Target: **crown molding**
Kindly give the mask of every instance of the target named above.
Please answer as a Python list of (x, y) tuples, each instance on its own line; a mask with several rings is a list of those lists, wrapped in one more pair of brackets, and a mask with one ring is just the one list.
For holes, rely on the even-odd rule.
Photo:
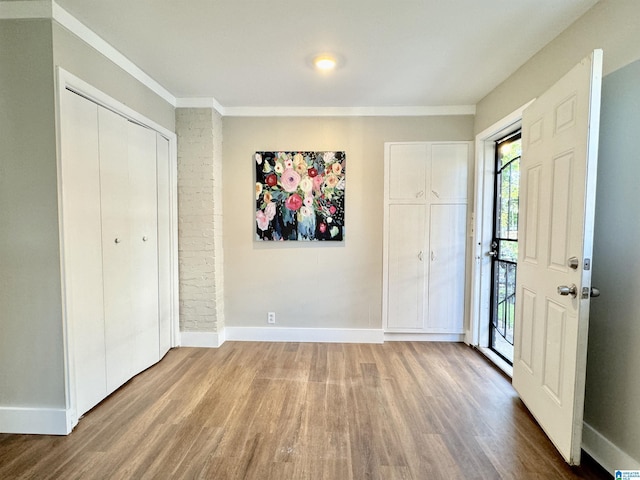
[(434, 106), (412, 107), (406, 106), (384, 107), (224, 107), (224, 116), (253, 117), (324, 117), (333, 116), (337, 117), (388, 116), (427, 116), (460, 115), (475, 115), (475, 105), (464, 105), (460, 106)]
[(215, 98), (211, 97), (190, 97), (186, 98), (176, 98), (175, 108), (213, 108), (224, 117), (226, 114), (226, 110)]

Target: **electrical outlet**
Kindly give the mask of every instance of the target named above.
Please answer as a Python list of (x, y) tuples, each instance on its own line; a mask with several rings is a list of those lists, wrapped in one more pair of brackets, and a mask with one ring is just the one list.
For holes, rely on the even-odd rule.
[(276, 316), (275, 312), (268, 312), (267, 318), (267, 322), (270, 324), (275, 324), (276, 322)]

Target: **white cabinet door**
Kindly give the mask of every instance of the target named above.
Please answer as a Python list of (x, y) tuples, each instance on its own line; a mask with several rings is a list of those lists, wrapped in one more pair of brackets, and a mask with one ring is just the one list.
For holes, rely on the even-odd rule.
[(427, 178), (428, 168), (428, 145), (420, 143), (409, 143), (405, 144), (394, 144), (390, 146), (387, 177), (388, 187), (388, 196), (390, 201), (407, 201), (411, 202), (420, 201), (424, 201), (426, 185), (429, 183)]
[(156, 132), (131, 122), (127, 122), (128, 135), (129, 207), (124, 216), (128, 218), (131, 241), (131, 264), (129, 284), (131, 291), (131, 309), (130, 316), (134, 339), (133, 374), (137, 374), (159, 360), (158, 284), (157, 209)]
[(470, 152), (470, 145), (467, 143), (444, 143), (442, 144), (434, 144), (431, 148), (431, 160), (430, 165), (431, 169), (429, 195), (430, 193), (432, 203), (467, 203), (468, 180), (468, 176)]
[(61, 98), (62, 123), (61, 134), (61, 179), (64, 186), (62, 193), (62, 236), (65, 280), (64, 284), (66, 313), (70, 326), (69, 331), (73, 362), (73, 383), (76, 393), (76, 414), (80, 416), (101, 401), (106, 395), (103, 287), (100, 193), (100, 176), (98, 134), (98, 106), (65, 89)]
[(136, 346), (132, 323), (132, 302), (130, 285), (132, 259), (131, 254), (132, 240), (129, 221), (126, 215), (129, 209), (128, 126), (129, 122), (121, 116), (103, 108), (99, 108), (100, 157), (101, 183), (103, 255), (105, 330), (107, 377), (107, 389), (109, 394), (127, 381), (132, 375), (133, 356)]
[(171, 209), (170, 158), (169, 141), (157, 133), (157, 160), (158, 236), (158, 279), (159, 299), (158, 303), (159, 309), (158, 313), (159, 321), (159, 354), (161, 358), (171, 348), (171, 319), (172, 309), (171, 296), (172, 288), (171, 265)]
[(427, 213), (426, 207), (422, 205), (390, 205), (389, 210), (388, 253), (388, 298), (387, 327), (391, 329), (422, 329), (425, 309), (425, 281), (426, 275), (425, 248)]
[(467, 210), (466, 205), (454, 204), (452, 205), (432, 205), (429, 232), (430, 237), (428, 297), (428, 315), (426, 316), (425, 329), (432, 333), (463, 333), (465, 289), (466, 249), (466, 222)]
[(385, 154), (385, 221), (383, 317), (387, 331), (452, 335), (458, 336), (464, 333), (466, 246), (468, 179), (471, 142), (415, 142), (387, 144)]

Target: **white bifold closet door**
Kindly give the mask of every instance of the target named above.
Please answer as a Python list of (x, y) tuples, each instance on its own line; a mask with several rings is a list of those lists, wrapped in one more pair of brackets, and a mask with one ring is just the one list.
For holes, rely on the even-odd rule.
[(159, 356), (158, 293), (156, 157), (156, 133), (103, 108), (99, 108), (100, 154), (104, 288), (107, 385), (108, 392), (112, 392), (134, 375), (156, 362)]
[(171, 198), (169, 142), (159, 134), (66, 89), (62, 97), (61, 162), (65, 300), (69, 330), (69, 342), (73, 360), (73, 385), (76, 395), (76, 410), (78, 417), (138, 373), (157, 362), (171, 346)]
[(172, 286), (171, 281), (171, 182), (170, 146), (169, 140), (157, 133), (156, 138), (157, 164), (157, 199), (158, 204), (157, 217), (158, 278), (159, 300), (158, 306), (159, 330), (159, 353), (161, 357), (165, 355), (171, 347), (171, 312), (172, 308), (171, 299)]
[(158, 227), (157, 212), (158, 208), (157, 191), (156, 150), (156, 132), (131, 122), (127, 122), (128, 140), (129, 198), (128, 220), (131, 237), (131, 254), (134, 260), (130, 269), (130, 287), (132, 296), (130, 316), (133, 324), (134, 352), (132, 367), (135, 375), (158, 361), (159, 357), (158, 277)]
[(71, 92), (65, 90), (61, 100), (61, 108), (64, 112), (61, 127), (61, 178), (63, 187), (62, 202), (65, 301), (69, 347), (73, 352), (73, 366), (74, 378), (72, 382), (76, 395), (76, 408), (80, 415), (101, 401), (107, 394), (106, 387), (102, 251), (100, 195), (99, 143), (98, 138), (98, 106)]

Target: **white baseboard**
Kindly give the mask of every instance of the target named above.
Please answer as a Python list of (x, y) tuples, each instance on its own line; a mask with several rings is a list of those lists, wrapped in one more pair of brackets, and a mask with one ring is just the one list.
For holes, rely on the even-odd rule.
[(216, 348), (220, 347), (225, 341), (224, 329), (221, 333), (209, 332), (196, 332), (180, 331), (180, 345), (183, 347), (193, 347)]
[(616, 470), (640, 470), (640, 461), (634, 459), (587, 423), (583, 422), (582, 449), (611, 474)]
[(69, 410), (61, 409), (39, 408), (5, 407), (0, 407), (0, 432), (4, 433), (25, 434), (64, 435), (69, 434), (77, 422), (73, 421)]
[(452, 334), (430, 333), (418, 333), (396, 332), (384, 332), (384, 341), (403, 341), (426, 342), (464, 342), (464, 334)]
[(227, 326), (219, 332), (192, 332), (184, 331), (180, 332), (181, 340), (180, 345), (184, 347), (195, 347), (216, 348), (221, 346), (226, 341), (262, 341), (285, 342), (348, 343), (369, 343), (378, 344), (387, 341), (423, 341), (460, 342), (464, 341), (464, 334), (410, 333), (403, 333), (385, 332), (381, 329), (354, 329), (310, 328), (264, 327), (235, 327)]
[(384, 339), (384, 335), (382, 329), (342, 329), (320, 328), (297, 328), (275, 327), (226, 327), (225, 332), (226, 340), (233, 341), (260, 341), (283, 342), (340, 343), (383, 343)]

